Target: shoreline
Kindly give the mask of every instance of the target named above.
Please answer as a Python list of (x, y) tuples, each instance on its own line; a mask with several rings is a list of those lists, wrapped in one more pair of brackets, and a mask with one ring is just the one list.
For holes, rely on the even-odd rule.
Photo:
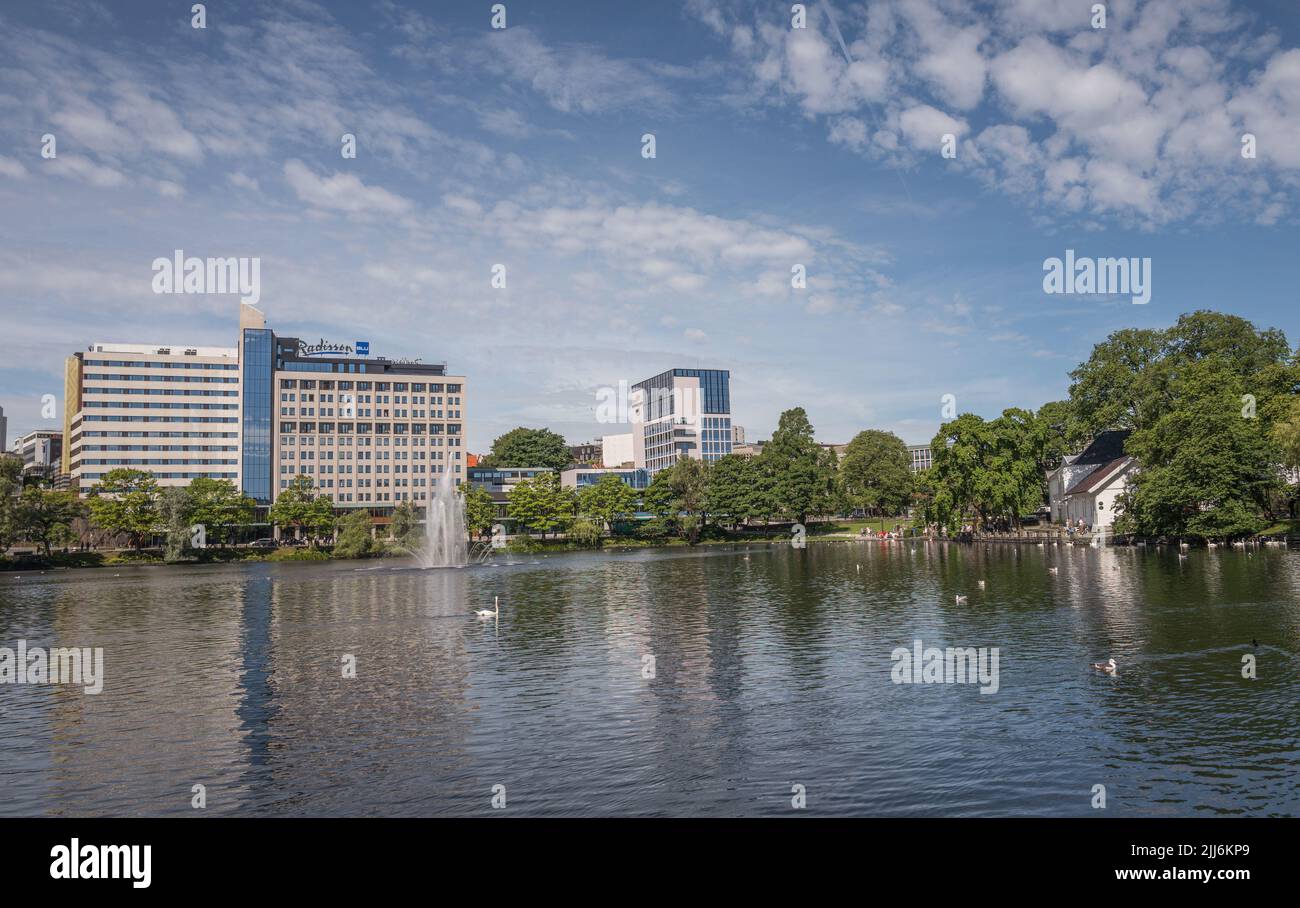
[[(401, 560), (411, 557), (403, 552), (356, 558), (341, 558), (324, 549), (282, 548), (266, 554), (236, 549), (225, 550), (231, 557), (214, 557), (167, 562), (161, 557), (117, 557), (125, 552), (132, 553), (137, 550), (79, 553), (55, 553), (48, 559), (44, 556), (18, 558), (0, 557), (0, 575), (22, 572), (41, 572), (133, 567), (194, 567), (248, 563), (287, 564)], [(536, 541), (522, 546), (510, 545), (500, 551), (508, 556), (586, 553), (627, 553), (639, 550), (709, 548), (723, 546), (759, 546), (790, 545), (789, 538), (766, 538), (704, 539), (692, 545), (683, 540), (606, 542), (598, 547), (569, 545), (563, 540)], [(1077, 539), (1020, 537), (975, 537), (970, 539), (919, 536), (890, 539), (846, 534), (816, 534), (808, 537), (807, 544), (845, 543), (880, 544), (939, 543), (969, 546), (980, 544), (1093, 548), (1090, 537)], [(1300, 546), (1300, 536), (1265, 537), (1261, 536), (1230, 543), (1185, 542), (1175, 539), (1133, 539), (1106, 543), (1100, 548), (1130, 548), (1247, 549)], [(278, 558), (273, 553), (281, 551), (292, 553)]]

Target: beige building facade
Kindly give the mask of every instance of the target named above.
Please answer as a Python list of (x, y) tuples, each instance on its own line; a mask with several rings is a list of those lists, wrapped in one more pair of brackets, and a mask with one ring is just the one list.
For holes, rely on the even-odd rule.
[(237, 473), (239, 442), (239, 388), (237, 352), (234, 348), (96, 343), (69, 358), (65, 371), (65, 430), (63, 457), (71, 488), (84, 494), (108, 472), (119, 467), (150, 472), (161, 487), (184, 486), (199, 476), (235, 480)]

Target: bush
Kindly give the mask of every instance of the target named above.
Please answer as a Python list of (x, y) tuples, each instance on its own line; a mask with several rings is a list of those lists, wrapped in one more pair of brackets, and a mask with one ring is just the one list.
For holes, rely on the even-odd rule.
[(600, 525), (591, 520), (579, 519), (573, 525), (568, 533), (569, 539), (578, 546), (589, 548), (600, 548), (603, 544), (604, 533)]
[(322, 561), (330, 559), (330, 554), (321, 550), (312, 548), (281, 548), (271, 552), (265, 560), (273, 562), (298, 561)]
[(635, 535), (640, 539), (653, 540), (659, 540), (667, 537), (673, 532), (672, 528), (664, 518), (655, 517), (645, 521), (637, 527)]

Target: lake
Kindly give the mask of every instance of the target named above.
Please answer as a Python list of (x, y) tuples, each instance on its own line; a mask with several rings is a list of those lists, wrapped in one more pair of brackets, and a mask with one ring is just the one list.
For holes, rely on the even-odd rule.
[[(422, 572), (397, 561), (114, 568), (0, 576), (0, 647), (102, 646), (105, 680), (97, 696), (71, 685), (0, 684), (0, 815), (792, 815), (800, 795), (807, 814), (888, 816), (1295, 815), (1300, 809), (1300, 553), (1281, 548), (1194, 550), (1181, 560), (1173, 549), (853, 542), (565, 554), (499, 556), (488, 566)], [(923, 646), (997, 648), (997, 691), (983, 694), (978, 683), (895, 683), (893, 652)], [(1256, 679), (1241, 675), (1246, 654), (1256, 656)], [(204, 786), (206, 808), (191, 807), (195, 784)], [(474, 617), (501, 597), (497, 620)], [(1105, 809), (1093, 807), (1095, 785), (1105, 785)], [(1089, 664), (1116, 658), (1113, 677)], [(347, 657), (355, 659), (356, 677), (343, 677)]]

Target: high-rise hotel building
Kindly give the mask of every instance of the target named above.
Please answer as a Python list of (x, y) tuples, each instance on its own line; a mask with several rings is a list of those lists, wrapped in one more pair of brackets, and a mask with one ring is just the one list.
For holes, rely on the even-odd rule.
[(71, 487), (84, 494), (112, 468), (134, 468), (152, 473), (160, 486), (183, 486), (201, 476), (229, 480), (261, 506), (268, 506), (298, 475), (310, 476), (318, 493), (330, 496), (337, 508), (366, 508), (381, 517), (402, 501), (423, 502), (444, 472), (458, 484), (465, 479), (465, 377), (447, 376), (445, 364), (369, 357), (368, 343), (331, 344), (275, 335), (258, 309), (242, 304), (238, 347), (226, 348), (95, 343), (66, 360), (63, 471), (71, 476)]
[(70, 476), (70, 487), (84, 492), (114, 468), (132, 468), (151, 472), (160, 486), (183, 486), (199, 476), (235, 480), (238, 473), (238, 432), (239, 388), (237, 351), (233, 348), (96, 343), (66, 360), (62, 471)]
[(241, 306), (240, 347), (240, 424), (239, 484), (244, 493), (260, 504), (270, 504), (299, 474), (311, 477), (320, 493), (331, 496), (337, 508), (366, 508), (381, 516), (403, 501), (424, 503), (444, 472), (458, 485), (467, 477), (464, 451), (466, 379), (447, 374), (445, 364), (368, 357), (368, 343), (335, 344), (275, 335), (256, 308)]

